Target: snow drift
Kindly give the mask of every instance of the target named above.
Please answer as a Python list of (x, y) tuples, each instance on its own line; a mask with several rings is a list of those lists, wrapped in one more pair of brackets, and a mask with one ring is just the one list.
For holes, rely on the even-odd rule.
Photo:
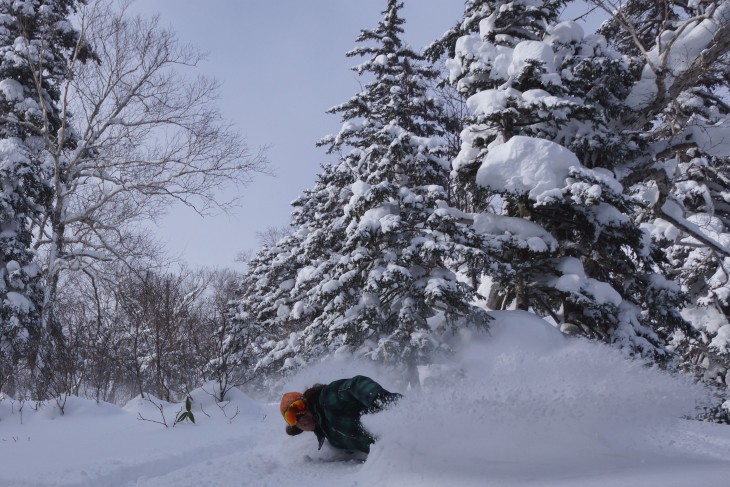
[[(457, 356), (421, 370), (422, 388), (407, 388), (405, 379), (375, 365), (340, 357), (305, 370), (278, 390), (271, 390), (270, 403), (260, 403), (235, 389), (221, 410), (215, 403), (209, 386), (192, 394), (196, 424), (182, 423), (171, 429), (139, 418), (160, 419), (160, 411), (149, 401), (137, 397), (123, 408), (71, 397), (62, 417), (51, 403), (35, 411), (26, 404), (21, 418), (16, 402), (0, 400), (0, 486), (138, 486), (249, 486), (291, 484), (322, 487), (347, 485), (424, 486), (541, 485), (594, 487), (636, 485), (686, 486), (701, 481), (723, 485), (730, 470), (730, 427), (682, 419), (707, 399), (705, 390), (683, 379), (626, 359), (616, 350), (585, 340), (565, 337), (546, 322), (526, 312), (497, 312), (490, 333), (454, 336)], [(313, 435), (286, 436), (277, 401), (281, 392), (360, 373), (372, 376), (387, 388), (406, 394), (403, 400), (390, 410), (364, 418), (365, 425), (380, 438), (365, 463), (327, 446), (319, 452)], [(162, 406), (168, 423), (183, 406), (154, 401)]]

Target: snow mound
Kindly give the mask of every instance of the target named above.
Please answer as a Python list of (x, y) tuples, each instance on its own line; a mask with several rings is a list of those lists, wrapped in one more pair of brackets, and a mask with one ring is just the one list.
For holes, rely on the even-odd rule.
[[(479, 476), (518, 463), (526, 466), (551, 465), (556, 472), (575, 469), (576, 465), (630, 461), (635, 452), (650, 452), (656, 456), (669, 455), (667, 435), (706, 398), (705, 391), (689, 382), (627, 359), (614, 349), (582, 339), (567, 338), (548, 323), (525, 311), (495, 312), (495, 319), (489, 337), (470, 336), (461, 349), (458, 367), (442, 368), (439, 386), (408, 393), (398, 406), (386, 412), (363, 418), (367, 427), (382, 438), (374, 447), (366, 466), (371, 474), (385, 481), (390, 472), (407, 467), (410, 472), (422, 472), (425, 485), (444, 485), (453, 481), (454, 464), (464, 474), (459, 485), (480, 485)], [(449, 464), (450, 476), (442, 474)]]
[[(679, 419), (704, 398), (704, 391), (687, 382), (627, 360), (613, 349), (580, 339), (565, 337), (547, 322), (523, 311), (495, 312), (490, 333), (463, 332), (453, 337), (457, 355), (421, 370), (422, 390), (406, 387), (415, 378), (399, 376), (377, 364), (343, 354), (306, 369), (270, 391), (271, 403), (258, 403), (234, 388), (223, 403), (214, 403), (215, 390), (211, 384), (190, 393), (197, 423), (182, 422), (173, 428), (138, 419), (139, 413), (160, 420), (160, 410), (141, 396), (122, 407), (69, 397), (62, 417), (54, 403), (25, 403), (21, 415), (19, 402), (0, 398), (0, 454), (3, 460), (0, 485), (19, 487), (145, 487), (290, 485), (328, 487), (347, 485), (416, 487), (457, 486), (624, 487), (628, 485), (683, 487), (702, 481), (709, 485), (725, 485), (730, 467), (730, 427)], [(312, 433), (287, 437), (277, 404), (281, 393), (358, 374), (371, 376), (389, 390), (401, 392), (406, 397), (390, 410), (364, 417), (365, 426), (379, 437), (365, 463), (358, 457), (325, 445), (320, 451)], [(158, 401), (169, 421), (185, 406)]]

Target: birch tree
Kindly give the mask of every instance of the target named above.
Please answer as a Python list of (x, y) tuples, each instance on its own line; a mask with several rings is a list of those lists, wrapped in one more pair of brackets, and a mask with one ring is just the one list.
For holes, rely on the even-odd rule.
[[(239, 187), (251, 181), (254, 174), (267, 171), (263, 151), (251, 149), (236, 128), (224, 119), (216, 104), (219, 88), (218, 82), (195, 73), (205, 56), (197, 49), (181, 43), (172, 31), (162, 27), (157, 17), (146, 19), (129, 13), (129, 3), (97, 0), (79, 10), (80, 39), (66, 69), (67, 76), (61, 88), (60, 105), (62, 114), (59, 130), (43, 134), (49, 161), (49, 178), (52, 194), (47, 210), (35, 223), (35, 247), (43, 256), (44, 273), (47, 280), (41, 322), (51, 324), (60, 280), (65, 272), (81, 270), (91, 274), (98, 271), (98, 263), (107, 259), (130, 263), (144, 260), (152, 244), (146, 236), (148, 228), (139, 224), (154, 222), (174, 204), (182, 203), (202, 215), (231, 208), (237, 198), (221, 199), (219, 190), (228, 186)], [(82, 48), (95, 54), (95, 62), (82, 63)], [(70, 148), (66, 141), (73, 137), (77, 142)]]

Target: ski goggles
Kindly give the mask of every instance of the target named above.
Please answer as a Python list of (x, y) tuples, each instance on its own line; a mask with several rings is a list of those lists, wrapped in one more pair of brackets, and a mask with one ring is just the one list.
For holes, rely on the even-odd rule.
[(291, 402), (286, 408), (283, 413), (284, 418), (287, 424), (292, 425), (296, 425), (298, 419), (307, 409), (307, 405), (306, 400), (302, 397)]

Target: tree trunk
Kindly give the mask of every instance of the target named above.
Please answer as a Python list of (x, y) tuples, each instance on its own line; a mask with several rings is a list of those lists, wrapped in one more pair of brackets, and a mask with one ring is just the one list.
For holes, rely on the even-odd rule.
[(519, 280), (516, 282), (515, 289), (516, 309), (520, 310), (529, 311), (529, 295), (526, 288), (524, 281)]

